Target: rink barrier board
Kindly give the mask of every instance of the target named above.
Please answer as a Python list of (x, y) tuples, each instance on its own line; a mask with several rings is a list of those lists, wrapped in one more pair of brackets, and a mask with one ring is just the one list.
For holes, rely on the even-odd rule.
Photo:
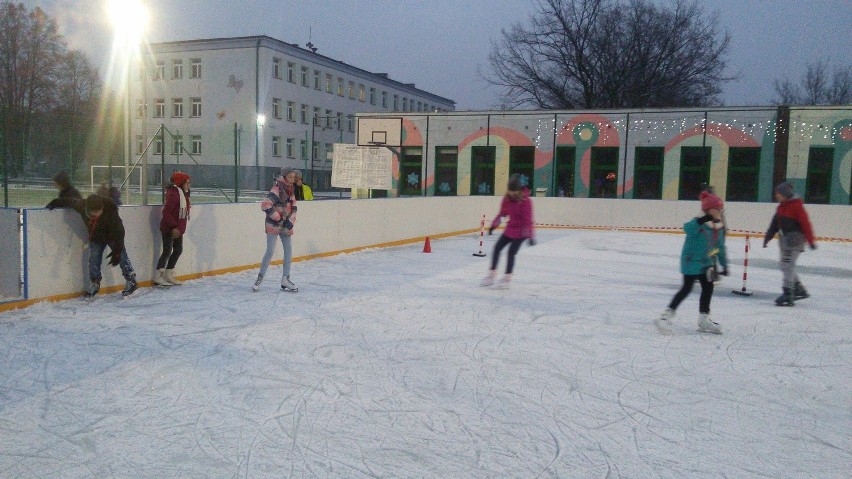
[[(390, 247), (423, 241), (427, 237), (436, 238), (478, 232), (483, 213), (489, 218), (499, 209), (500, 197), (420, 197), (411, 198), (356, 200), (350, 199), (300, 202), (293, 245), (293, 261), (302, 261), (376, 248)], [(44, 300), (53, 301), (81, 296), (86, 280), (82, 277), (87, 255), (85, 250), (87, 233), (77, 213), (69, 210), (49, 210), (39, 208), (24, 210), (24, 298), (0, 304), (0, 310), (19, 308)], [(258, 268), (266, 243), (262, 212), (258, 203), (194, 205), (182, 255), (175, 276), (185, 280)], [(557, 198), (534, 198), (534, 213), (538, 228), (564, 228), (681, 233), (685, 219), (698, 215), (698, 202), (682, 201)], [(149, 286), (161, 249), (161, 239), (159, 231), (160, 206), (125, 206), (120, 209), (127, 233), (126, 246), (141, 286)], [(844, 205), (806, 205), (821, 241), (830, 240), (847, 242), (852, 240), (852, 207)], [(752, 234), (760, 238), (777, 205), (769, 203), (727, 203), (726, 212), (732, 235)], [(125, 284), (119, 269), (103, 266), (102, 292), (118, 292)]]

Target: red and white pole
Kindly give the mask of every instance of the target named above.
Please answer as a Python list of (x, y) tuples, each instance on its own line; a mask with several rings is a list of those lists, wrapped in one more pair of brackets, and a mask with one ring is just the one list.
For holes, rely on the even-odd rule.
[(747, 278), (748, 255), (750, 247), (750, 236), (746, 234), (745, 249), (745, 254), (743, 268), (743, 281), (741, 290), (733, 290), (732, 292), (739, 295), (746, 296), (751, 296), (753, 292), (747, 291), (746, 286)]
[(474, 253), (473, 256), (482, 257), (487, 256), (483, 252), (483, 243), (484, 233), (485, 227), (486, 217), (484, 214), (481, 221), (480, 230), (479, 253)]

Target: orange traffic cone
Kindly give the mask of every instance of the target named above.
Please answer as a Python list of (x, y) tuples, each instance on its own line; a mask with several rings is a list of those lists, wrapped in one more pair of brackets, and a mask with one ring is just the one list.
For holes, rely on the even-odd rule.
[(432, 251), (431, 252), (430, 238), (427, 236), (425, 240), (423, 251), (423, 253), (431, 253)]

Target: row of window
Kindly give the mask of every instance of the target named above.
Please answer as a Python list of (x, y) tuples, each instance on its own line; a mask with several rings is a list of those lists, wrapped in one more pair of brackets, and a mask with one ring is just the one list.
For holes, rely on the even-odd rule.
[[(280, 136), (273, 136), (271, 140), (272, 156), (277, 157), (285, 156), (292, 159), (306, 160), (311, 159), (318, 164), (322, 164), (324, 159), (330, 158), (333, 151), (333, 143), (322, 143), (314, 141), (312, 144), (312, 151), (309, 159), (307, 147), (308, 143), (305, 139), (288, 138), (284, 138)], [(320, 146), (324, 144), (325, 156), (320, 156)], [(298, 158), (296, 155), (296, 150), (298, 144)]]
[[(151, 73), (152, 80), (163, 80), (167, 79), (166, 60), (156, 60)], [(200, 79), (202, 76), (202, 64), (200, 58), (193, 58), (189, 60), (189, 79)], [(171, 65), (171, 80), (178, 80), (184, 78), (184, 63), (183, 59), (173, 59)], [(139, 74), (138, 79), (141, 80), (144, 78), (146, 71), (146, 65), (139, 68)]]
[[(444, 111), (435, 105), (396, 94), (392, 94), (392, 104), (388, 91), (378, 92), (375, 87), (366, 87), (364, 84), (346, 80), (342, 77), (336, 77), (330, 73), (323, 74), (320, 70), (313, 69), (311, 76), (311, 69), (307, 66), (299, 66), (292, 62), (286, 62), (286, 82), (297, 84), (297, 75), (302, 86), (320, 91), (324, 89), (326, 93), (355, 100), (362, 102), (367, 102), (371, 105), (376, 105), (380, 102), (382, 108), (405, 112), (421, 112)], [(282, 58), (274, 57), (272, 67), (272, 78), (281, 80), (285, 79), (282, 75), (283, 64)], [(297, 74), (297, 65), (300, 69)]]
[[(329, 109), (323, 111), (320, 107), (313, 107), (312, 111), (313, 115), (314, 126), (321, 127), (325, 129), (331, 129), (335, 128), (340, 131), (344, 131), (344, 123), (346, 123), (347, 130), (354, 133), (354, 117), (341, 112), (335, 112)], [(275, 119), (283, 119), (283, 101), (279, 98), (272, 98), (272, 117)], [(299, 121), (303, 124), (309, 124), (309, 115), (311, 112), (311, 107), (306, 104), (301, 104), (298, 113)], [(286, 120), (296, 122), (296, 103), (292, 101), (286, 101)]]
[[(758, 198), (761, 147), (730, 147), (728, 153), (728, 166), (725, 198), (729, 201), (756, 202)], [(633, 199), (661, 199), (663, 191), (664, 147), (636, 147), (633, 176)], [(619, 147), (591, 147), (589, 196), (595, 198), (618, 198), (618, 179), (625, 173), (619, 171)], [(702, 189), (710, 180), (711, 147), (681, 147), (680, 156), (678, 198), (684, 200), (696, 199)], [(834, 151), (831, 147), (812, 147), (809, 152), (805, 194), (806, 203), (828, 204)], [(471, 150), (471, 195), (493, 195), (495, 191), (495, 164), (496, 146), (473, 146)], [(458, 147), (435, 147), (435, 196), (457, 195), (458, 163)], [(576, 146), (558, 146), (554, 160), (556, 192), (550, 192), (550, 196), (575, 197), (575, 167), (577, 163)], [(420, 195), (422, 186), (422, 147), (405, 147), (401, 151), (399, 195)], [(535, 146), (512, 146), (509, 152), (509, 174), (519, 173), (523, 185), (533, 190), (536, 186), (549, 188), (550, 184), (534, 185)]]
[[(189, 142), (186, 146), (188, 147), (188, 153), (195, 155), (202, 155), (202, 141), (200, 135), (189, 135)], [(172, 138), (172, 146), (170, 154), (175, 155), (180, 155), (186, 153), (184, 150), (184, 144), (182, 135), (177, 135)], [(161, 138), (157, 135), (152, 144), (153, 150), (152, 154), (157, 155), (163, 154), (163, 143)], [(137, 154), (142, 154), (147, 146), (143, 135), (136, 135), (136, 150)]]
[[(172, 118), (180, 118), (184, 117), (184, 98), (171, 98), (171, 108), (170, 112)], [(166, 99), (162, 98), (157, 98), (153, 100), (153, 108), (152, 118), (164, 118), (166, 115)], [(189, 100), (189, 117), (196, 118), (202, 116), (202, 102), (200, 97), (191, 97)], [(136, 118), (141, 119), (146, 116), (147, 106), (143, 99), (136, 99)]]

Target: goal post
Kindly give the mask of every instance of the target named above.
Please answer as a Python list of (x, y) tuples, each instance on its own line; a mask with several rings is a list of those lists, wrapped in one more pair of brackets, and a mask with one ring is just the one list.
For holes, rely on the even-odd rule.
[[(125, 165), (90, 165), (90, 185), (91, 191), (96, 191), (101, 184), (110, 184), (110, 170), (111, 168), (113, 182), (111, 186), (120, 186), (126, 175)], [(139, 168), (135, 168), (130, 171), (130, 176), (128, 180), (128, 188), (135, 186), (140, 193), (142, 191), (141, 172)]]

